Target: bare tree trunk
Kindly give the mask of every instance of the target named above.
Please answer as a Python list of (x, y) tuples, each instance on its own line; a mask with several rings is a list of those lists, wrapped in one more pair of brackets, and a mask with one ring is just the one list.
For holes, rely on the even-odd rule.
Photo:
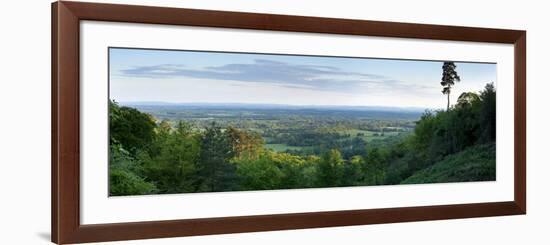
[(447, 109), (448, 112), (450, 105), (450, 86), (447, 94), (448, 98)]

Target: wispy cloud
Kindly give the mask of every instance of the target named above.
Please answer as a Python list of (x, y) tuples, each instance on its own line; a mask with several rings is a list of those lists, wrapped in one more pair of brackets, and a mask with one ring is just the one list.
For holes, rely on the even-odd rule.
[(193, 78), (260, 83), (264, 83), (288, 88), (305, 89), (323, 91), (343, 92), (348, 93), (361, 92), (366, 90), (393, 89), (412, 89), (410, 86), (399, 80), (389, 77), (377, 74), (346, 71), (339, 68), (331, 66), (294, 64), (283, 62), (264, 59), (256, 59), (251, 63), (234, 63), (217, 66), (211, 66), (200, 68), (194, 68), (182, 65), (172, 64), (167, 64), (147, 66), (138, 66), (127, 69), (121, 69), (118, 74), (127, 77), (150, 78), (158, 79), (169, 78)]

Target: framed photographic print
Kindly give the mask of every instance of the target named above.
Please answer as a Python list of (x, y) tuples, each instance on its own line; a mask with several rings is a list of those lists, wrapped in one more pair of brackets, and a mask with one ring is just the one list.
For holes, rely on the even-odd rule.
[(264, 14), (60, 1), (52, 4), (52, 241), (58, 244), (355, 225), (526, 214), (525, 129), (526, 31)]

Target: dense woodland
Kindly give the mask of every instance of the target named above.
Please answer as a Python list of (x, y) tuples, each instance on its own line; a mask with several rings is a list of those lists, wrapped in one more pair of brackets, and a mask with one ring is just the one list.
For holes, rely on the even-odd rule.
[(484, 90), (479, 92), (463, 93), (455, 104), (446, 110), (426, 111), (417, 119), (395, 117), (382, 119), (376, 116), (372, 118), (356, 118), (352, 116), (327, 116), (321, 117), (309, 116), (303, 112), (301, 118), (293, 114), (267, 120), (240, 116), (236, 119), (213, 118), (209, 120), (177, 119), (155, 115), (145, 109), (138, 109), (109, 102), (110, 132), (110, 196), (127, 195), (284, 189), (428, 183), (495, 180), (496, 92), (493, 84), (487, 84)]

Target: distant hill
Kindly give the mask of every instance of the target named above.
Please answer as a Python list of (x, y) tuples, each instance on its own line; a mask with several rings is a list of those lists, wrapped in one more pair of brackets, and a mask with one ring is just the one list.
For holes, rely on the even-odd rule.
[(478, 145), (468, 148), (458, 153), (447, 156), (446, 158), (425, 169), (419, 171), (403, 181), (401, 184), (437, 183), (454, 182), (483, 181), (492, 181), (496, 180), (495, 159), (496, 146), (493, 142), (492, 144)]
[(289, 116), (308, 116), (325, 118), (326, 117), (351, 118), (390, 119), (418, 120), (425, 110), (424, 108), (408, 108), (394, 107), (372, 106), (329, 106), (307, 105), (264, 104), (220, 103), (176, 103), (154, 102), (121, 102), (120, 105), (132, 107), (161, 119), (180, 120), (187, 118), (223, 118), (232, 117), (262, 119), (266, 119), (285, 118)]
[(165, 107), (177, 107), (200, 108), (216, 109), (225, 108), (254, 109), (310, 109), (333, 110), (347, 110), (370, 111), (402, 112), (409, 112), (420, 113), (433, 108), (411, 107), (402, 107), (380, 106), (357, 106), (335, 105), (299, 105), (277, 104), (264, 104), (242, 103), (174, 103), (150, 101), (144, 101), (142, 102), (119, 102), (121, 105), (133, 107), (150, 107), (148, 106), (156, 107), (160, 106)]

